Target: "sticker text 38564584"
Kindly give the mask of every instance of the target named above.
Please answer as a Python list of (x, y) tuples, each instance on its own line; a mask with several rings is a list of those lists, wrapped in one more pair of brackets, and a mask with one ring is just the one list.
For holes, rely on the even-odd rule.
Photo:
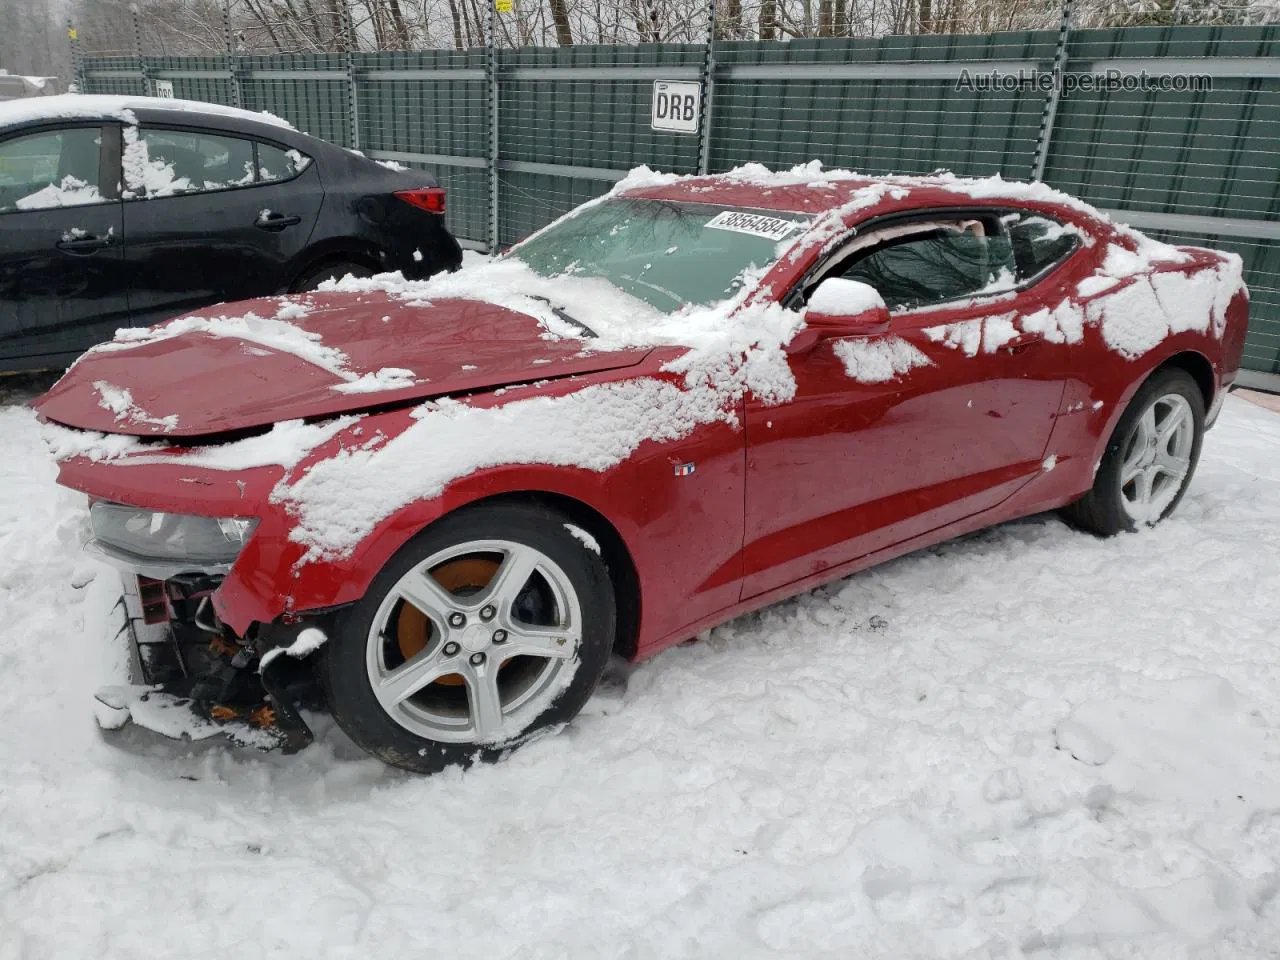
[(785, 239), (803, 226), (805, 222), (740, 211), (723, 211), (707, 222), (705, 227), (753, 235), (777, 241)]

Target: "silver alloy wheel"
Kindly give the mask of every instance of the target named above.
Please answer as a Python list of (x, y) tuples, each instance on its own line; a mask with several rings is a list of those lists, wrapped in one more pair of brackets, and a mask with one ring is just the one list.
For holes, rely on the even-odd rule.
[(1126, 442), (1120, 474), (1121, 501), (1124, 511), (1135, 523), (1152, 524), (1158, 521), (1178, 495), (1185, 483), (1190, 469), (1190, 460), (1195, 440), (1195, 420), (1189, 403), (1181, 394), (1169, 393), (1154, 400), (1143, 412)]
[[(564, 571), (544, 553), (526, 545), (504, 540), (482, 540), (457, 544), (428, 557), (403, 576), (383, 600), (373, 620), (367, 641), (366, 666), (374, 695), (389, 717), (413, 734), (439, 742), (493, 744), (512, 740), (545, 711), (569, 684), (577, 667), (583, 619), (576, 592)], [(500, 558), (487, 583), (455, 592), (445, 588), (433, 573), (452, 563), (477, 558)], [(396, 629), (405, 604), (424, 614), (430, 626), (423, 649), (405, 657), (396, 645)], [(531, 622), (527, 614), (532, 608), (544, 622)]]

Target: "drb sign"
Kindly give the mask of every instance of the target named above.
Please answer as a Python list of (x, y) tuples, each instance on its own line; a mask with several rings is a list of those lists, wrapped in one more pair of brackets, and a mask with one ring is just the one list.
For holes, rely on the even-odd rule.
[(651, 126), (654, 130), (697, 134), (699, 129), (701, 102), (701, 83), (685, 81), (665, 81), (659, 80), (654, 82), (651, 119)]

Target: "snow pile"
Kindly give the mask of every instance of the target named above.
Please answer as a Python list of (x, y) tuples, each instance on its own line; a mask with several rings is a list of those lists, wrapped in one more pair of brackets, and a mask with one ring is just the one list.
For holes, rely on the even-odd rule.
[(20, 210), (37, 210), (86, 205), (102, 202), (103, 198), (96, 185), (91, 185), (71, 175), (66, 175), (59, 184), (51, 184), (32, 194), (17, 200), (15, 206)]
[(106, 434), (69, 428), (52, 423), (47, 423), (41, 428), (49, 453), (58, 461), (79, 457), (83, 457), (95, 462), (126, 457), (144, 450), (144, 446), (136, 437), (120, 434)]
[[(418, 408), (414, 425), (378, 446), (349, 448), (316, 463), (299, 476), (281, 481), (272, 500), (286, 504), (298, 522), (290, 537), (308, 546), (308, 560), (346, 553), (368, 535), (378, 523), (409, 503), (439, 495), (448, 483), (483, 468), (508, 464), (535, 463), (602, 471), (624, 460), (645, 440), (672, 441), (687, 435), (696, 425), (721, 420), (736, 422), (721, 393), (708, 387), (686, 389), (664, 380), (648, 378), (593, 385), (562, 397), (530, 397), (495, 407), (479, 408), (454, 401), (443, 401)], [(377, 485), (353, 483), (353, 477), (379, 477)]]
[(176, 463), (229, 471), (276, 465), (291, 467), (303, 460), (312, 450), (357, 422), (355, 417), (341, 417), (311, 424), (301, 420), (283, 421), (274, 425), (270, 431), (229, 443), (194, 447), (170, 455), (156, 454), (132, 457), (123, 462), (133, 465), (148, 463)]
[(321, 334), (303, 329), (289, 321), (299, 319), (309, 314), (309, 308), (300, 301), (284, 300), (276, 317), (262, 317), (252, 312), (237, 316), (185, 316), (151, 328), (123, 328), (117, 331), (114, 340), (93, 347), (85, 355), (129, 349), (192, 333), (200, 333), (219, 338), (231, 338), (259, 345), (281, 353), (291, 354), (326, 370), (344, 380), (355, 381), (359, 376), (348, 368), (348, 358), (342, 350), (325, 345)]
[[(121, 750), (104, 744), (89, 715), (90, 692), (121, 670), (106, 624), (119, 587), (115, 574), (81, 558), (84, 498), (58, 488), (29, 411), (0, 408), (0, 700), (8, 707), (0, 738), (0, 956), (73, 957), (153, 956), (176, 944), (196, 957), (258, 956), (395, 957), (423, 952), (455, 957), (874, 958), (1273, 958), (1280, 935), (1280, 647), (1280, 418), (1229, 397), (1187, 496), (1172, 520), (1152, 530), (1104, 541), (1069, 531), (1054, 517), (1037, 517), (929, 549), (734, 621), (639, 666), (614, 664), (581, 718), (499, 764), (417, 780), (362, 755), (325, 717), (311, 716), (319, 741), (294, 758), (233, 751), (216, 738), (187, 746), (125, 738)], [(1103, 752), (1076, 760), (1071, 724)]]
[(847, 317), (852, 317), (875, 310), (885, 310), (885, 304), (878, 291), (866, 284), (837, 277), (832, 277), (821, 283), (809, 298), (808, 310), (813, 313)]
[(112, 413), (118, 422), (127, 423), (143, 423), (160, 425), (173, 430), (178, 424), (179, 417), (173, 414), (159, 418), (151, 417), (134, 402), (131, 392), (127, 389), (115, 386), (108, 382), (99, 380), (94, 382), (94, 388), (99, 394), (101, 407)]
[(327, 642), (328, 638), (325, 632), (315, 627), (307, 627), (300, 631), (292, 643), (285, 647), (276, 647), (269, 650), (260, 658), (258, 672), (263, 674), (271, 662), (281, 656), (288, 656), (297, 659), (302, 659), (311, 655)]
[(147, 141), (139, 136), (137, 127), (127, 125), (124, 129), (122, 165), (125, 185), (124, 198), (129, 199), (136, 196), (161, 197), (192, 189), (190, 178), (177, 177), (173, 163), (168, 163), (159, 158), (150, 158)]
[(982, 346), (983, 338), (983, 321), (980, 317), (970, 320), (927, 328), (923, 332), (933, 342), (941, 343), (953, 349), (960, 349), (969, 357), (976, 356)]
[(350, 394), (376, 392), (413, 387), (418, 381), (414, 372), (404, 368), (386, 367), (341, 384), (335, 385), (332, 389), (338, 392)]
[(916, 367), (932, 365), (930, 359), (907, 341), (897, 336), (872, 339), (851, 338), (836, 341), (832, 347), (851, 378), (862, 383), (881, 383), (888, 382)]
[[(289, 149), (284, 153), (291, 164), (291, 174), (298, 174), (306, 170), (313, 160), (308, 156), (295, 149)], [(264, 180), (268, 177), (268, 173), (264, 168), (263, 173)]]
[[(1040, 182), (1007, 181), (998, 175), (982, 178), (967, 178), (944, 172), (927, 175), (903, 175), (873, 176), (845, 169), (826, 169), (820, 161), (814, 160), (785, 170), (774, 171), (760, 163), (748, 163), (716, 176), (714, 180), (731, 182), (766, 189), (801, 186), (817, 190), (828, 190), (842, 183), (866, 183), (869, 187), (886, 188), (877, 192), (883, 197), (893, 190), (895, 198), (902, 198), (915, 188), (943, 190), (964, 198), (1008, 200), (1022, 202), (1061, 204), (1107, 222), (1109, 218), (1089, 204)], [(612, 189), (613, 194), (665, 187), (680, 182), (710, 182), (705, 175), (682, 175), (660, 174), (643, 165), (634, 169)], [(865, 188), (854, 188), (858, 197), (868, 198)]]
[[(827, 169), (818, 159), (783, 170), (774, 171), (760, 163), (747, 163), (722, 174), (716, 174), (713, 179), (765, 189), (804, 186), (816, 190), (828, 190), (840, 184), (859, 183), (876, 189), (866, 193), (866, 187), (855, 188), (856, 199), (864, 200), (874, 193), (884, 196), (905, 197), (912, 189), (923, 188), (943, 190), (964, 198), (1005, 200), (1038, 203), (1061, 204), (1107, 222), (1108, 218), (1095, 208), (1042, 182), (1007, 181), (997, 175), (984, 178), (967, 178), (944, 172), (927, 175), (904, 175), (874, 176), (839, 168)], [(633, 192), (669, 186), (681, 182), (712, 182), (704, 175), (678, 175), (657, 173), (644, 165), (634, 169), (611, 190), (611, 194)]]
[(1214, 336), (1220, 339), (1225, 330), (1227, 306), (1236, 293), (1244, 289), (1241, 264), (1237, 256), (1231, 255), (1215, 269), (1188, 273), (1178, 270), (1136, 276), (1088, 303), (1085, 309), (1087, 320), (1100, 325), (1103, 338), (1111, 349), (1129, 358), (1135, 358), (1153, 349), (1169, 335), (1190, 330), (1206, 333), (1211, 328)]
[(1040, 334), (1047, 342), (1074, 344), (1082, 341), (1084, 329), (1084, 312), (1070, 300), (1063, 300), (1054, 309), (1043, 308), (1033, 313), (1021, 316), (1019, 321), (1024, 332)]
[(0, 129), (25, 123), (69, 119), (115, 119), (129, 125), (135, 125), (137, 121), (134, 111), (138, 109), (172, 111), (256, 121), (293, 130), (289, 123), (266, 112), (253, 112), (207, 102), (130, 96), (65, 94), (54, 96), (0, 102)]
[(160, 443), (144, 441), (132, 436), (117, 434), (104, 434), (68, 428), (54, 423), (43, 423), (42, 432), (47, 448), (56, 461), (82, 456), (93, 461), (117, 460), (122, 464), (132, 466), (161, 463), (196, 466), (231, 471), (267, 466), (293, 467), (314, 449), (357, 422), (355, 417), (342, 417), (314, 424), (297, 420), (277, 422), (269, 431), (232, 442), (187, 448), (167, 448)]

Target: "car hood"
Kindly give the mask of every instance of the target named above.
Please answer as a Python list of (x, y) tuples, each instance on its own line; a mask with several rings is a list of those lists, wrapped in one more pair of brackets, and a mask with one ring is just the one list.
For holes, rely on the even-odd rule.
[(286, 420), (325, 417), (537, 380), (618, 369), (638, 364), (650, 351), (646, 349), (590, 352), (590, 340), (552, 339), (534, 316), (477, 300), (445, 299), (415, 306), (381, 293), (326, 293), (286, 299), (276, 298), (208, 308), (142, 334), (132, 331), (86, 353), (35, 406), (45, 419), (77, 428), (109, 433), (187, 438), (255, 428)]

